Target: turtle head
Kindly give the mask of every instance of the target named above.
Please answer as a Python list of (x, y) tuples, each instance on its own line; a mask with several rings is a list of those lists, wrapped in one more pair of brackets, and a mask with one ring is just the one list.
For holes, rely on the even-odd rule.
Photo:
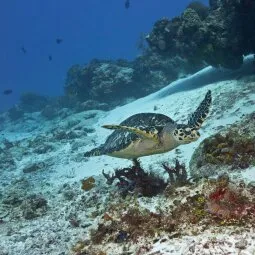
[(174, 129), (173, 134), (176, 140), (181, 144), (187, 144), (195, 141), (199, 139), (200, 135), (200, 134), (196, 128), (195, 127), (191, 127), (187, 125), (182, 124), (178, 124), (176, 128)]

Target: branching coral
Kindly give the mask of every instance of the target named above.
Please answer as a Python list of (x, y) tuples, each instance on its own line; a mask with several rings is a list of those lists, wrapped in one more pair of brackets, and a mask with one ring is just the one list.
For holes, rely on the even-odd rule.
[(176, 166), (170, 166), (165, 163), (162, 164), (162, 165), (165, 170), (169, 175), (169, 183), (172, 185), (176, 185), (176, 184), (180, 186), (183, 185), (188, 184), (188, 181), (186, 168), (184, 164), (181, 164), (176, 158), (175, 165)]
[(176, 164), (173, 168), (169, 166), (165, 163), (162, 164), (163, 167), (169, 175), (169, 180), (168, 182), (158, 175), (152, 172), (147, 173), (143, 169), (140, 164), (138, 160), (133, 160), (133, 166), (128, 168), (119, 169), (115, 170), (115, 173), (111, 176), (103, 172), (104, 177), (107, 179), (107, 184), (112, 184), (115, 179), (119, 179), (117, 185), (120, 189), (123, 196), (126, 196), (128, 193), (133, 192), (146, 196), (151, 197), (163, 192), (169, 183), (171, 185), (182, 185), (187, 183), (187, 174), (186, 170), (185, 165), (181, 164), (176, 159)]

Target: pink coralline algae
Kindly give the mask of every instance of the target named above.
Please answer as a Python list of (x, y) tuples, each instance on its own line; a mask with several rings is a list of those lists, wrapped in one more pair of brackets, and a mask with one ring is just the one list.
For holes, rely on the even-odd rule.
[(216, 187), (214, 191), (207, 195), (206, 210), (210, 213), (218, 218), (225, 220), (242, 220), (251, 216), (255, 217), (255, 203), (250, 198), (243, 194), (246, 190), (245, 191), (245, 187), (236, 187), (229, 184), (225, 186), (220, 186)]

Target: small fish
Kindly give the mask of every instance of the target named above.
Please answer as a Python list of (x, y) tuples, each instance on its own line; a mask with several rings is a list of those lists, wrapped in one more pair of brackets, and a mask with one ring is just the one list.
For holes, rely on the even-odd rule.
[(9, 95), (12, 94), (13, 90), (11, 89), (7, 89), (3, 91), (4, 96), (5, 95)]
[(23, 45), (21, 48), (21, 50), (25, 55), (27, 52), (27, 51), (24, 47)]
[(131, 1), (127, 0), (125, 2), (125, 7), (127, 10), (130, 6), (130, 2)]
[(57, 38), (56, 41), (57, 44), (59, 44), (63, 42), (63, 39), (59, 38)]
[(50, 54), (48, 57), (49, 61), (52, 61), (52, 56)]

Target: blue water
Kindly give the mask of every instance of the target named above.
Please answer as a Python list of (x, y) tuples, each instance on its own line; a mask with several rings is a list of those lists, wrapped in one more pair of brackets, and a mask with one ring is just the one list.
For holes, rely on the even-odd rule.
[[(0, 111), (5, 110), (17, 102), (21, 93), (29, 91), (51, 96), (62, 95), (66, 72), (71, 65), (88, 63), (92, 58), (109, 59), (115, 59), (119, 58), (134, 59), (139, 53), (136, 47), (136, 43), (141, 33), (146, 33), (150, 32), (155, 21), (163, 17), (171, 18), (180, 14), (190, 1), (186, 0), (173, 1), (169, 0), (130, 0), (130, 9), (124, 9), (125, 0), (77, 0), (73, 1), (65, 0), (9, 0), (0, 2), (0, 26), (1, 30), (0, 51)], [(6, 96), (2, 95), (2, 91), (9, 88), (13, 89), (13, 94)], [(56, 38), (63, 38), (62, 44), (56, 44)], [(25, 55), (21, 50), (22, 45), (27, 50)], [(200, 2), (207, 4), (208, 0), (204, 0)], [(52, 62), (47, 58), (52, 55)]]

